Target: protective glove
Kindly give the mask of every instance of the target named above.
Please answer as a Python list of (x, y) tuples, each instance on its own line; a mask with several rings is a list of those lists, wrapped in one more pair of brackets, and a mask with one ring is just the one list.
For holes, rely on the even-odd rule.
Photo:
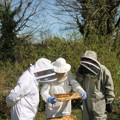
[(56, 98), (54, 97), (49, 97), (47, 100), (49, 103), (54, 104), (57, 102)]
[(106, 111), (109, 113), (113, 112), (112, 111), (112, 103), (108, 103), (110, 104), (106, 104)]
[(87, 97), (87, 95), (85, 91), (81, 93), (82, 97), (82, 100), (85, 100)]

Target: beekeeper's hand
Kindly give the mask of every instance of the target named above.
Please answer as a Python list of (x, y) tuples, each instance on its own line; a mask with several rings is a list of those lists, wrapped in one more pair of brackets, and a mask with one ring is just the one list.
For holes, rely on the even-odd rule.
[(85, 100), (87, 97), (87, 95), (85, 91), (81, 93), (82, 97), (82, 100)]
[(54, 104), (57, 102), (56, 98), (54, 97), (49, 97), (47, 100), (49, 103)]

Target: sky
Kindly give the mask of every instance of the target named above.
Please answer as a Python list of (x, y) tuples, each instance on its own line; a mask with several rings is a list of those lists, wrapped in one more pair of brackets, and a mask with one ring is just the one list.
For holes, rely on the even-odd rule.
[[(69, 36), (73, 31), (63, 30), (66, 25), (62, 22), (61, 21), (60, 19), (64, 20), (63, 21), (67, 21), (72, 20), (71, 18), (66, 15), (67, 16), (64, 16), (60, 15), (56, 17), (58, 18), (54, 18), (57, 16), (53, 13), (57, 12), (57, 7), (52, 5), (55, 1), (56, 0), (43, 0), (43, 2), (41, 4), (40, 9), (41, 9), (43, 10), (39, 12), (36, 16), (31, 19), (31, 21), (34, 21), (34, 25), (33, 22), (29, 22), (26, 24), (32, 28), (35, 28), (34, 34), (35, 38), (39, 39), (41, 38), (40, 33), (44, 33), (44, 35), (48, 35), (49, 34), (53, 36), (59, 36), (65, 38)], [(20, 0), (8, 0), (6, 1), (11, 1), (14, 3), (11, 5), (14, 5), (13, 10), (17, 5), (18, 7), (18, 4)], [(24, 29), (17, 34), (22, 34), (30, 30), (27, 28)], [(28, 15), (29, 13), (32, 9), (32, 8), (28, 10)], [(22, 1), (26, 1), (28, 2), (32, 0), (24, 0)], [(2, 2), (5, 0), (0, 0), (0, 2)], [(33, 6), (32, 6), (33, 8), (35, 7)], [(40, 0), (35, 0), (38, 1)], [(15, 19), (17, 19), (16, 17)]]
[[(54, 36), (58, 36), (66, 38), (67, 35), (68, 37), (68, 33), (69, 35), (71, 31), (60, 30), (63, 29), (65, 25), (60, 20), (58, 20), (62, 18), (63, 22), (64, 21), (72, 19), (67, 17), (69, 16), (57, 16), (57, 19), (56, 17), (55, 19), (56, 15), (53, 13), (57, 11), (57, 7), (52, 5), (53, 3), (54, 5), (55, 0), (43, 0), (43, 1), (40, 7), (42, 7), (40, 8), (44, 10), (40, 12), (38, 16), (38, 21), (37, 19), (34, 25), (34, 27), (39, 26), (38, 28), (40, 28), (36, 30), (36, 32), (35, 36), (39, 39), (40, 36), (41, 38), (40, 33), (41, 31), (45, 33), (43, 34), (46, 34), (44, 35), (51, 34)], [(14, 0), (17, 2), (20, 0)], [(47, 32), (44, 32), (45, 30)], [(45, 18), (45, 22), (44, 20)]]
[[(72, 18), (68, 17), (67, 13), (66, 16), (60, 15), (58, 18), (58, 15), (56, 19), (55, 17), (56, 17), (54, 13), (57, 12), (57, 7), (52, 5), (55, 1), (56, 0), (43, 0), (43, 1), (40, 7), (42, 8), (40, 9), (44, 9), (43, 10), (39, 12), (35, 18), (31, 18), (33, 19), (30, 21), (34, 21), (35, 19), (34, 25), (32, 22), (33, 27), (36, 28), (34, 32), (35, 33), (34, 35), (36, 39), (40, 39), (41, 38), (40, 34), (41, 35), (40, 33), (43, 33), (45, 36), (49, 34), (53, 36), (59, 36), (64, 38), (68, 38), (69, 40), (70, 34), (71, 34), (75, 31), (71, 30), (62, 30), (65, 28), (65, 24), (62, 24), (64, 23), (60, 21), (61, 17), (63, 21), (72, 21)], [(29, 29), (28, 28), (24, 29), (21, 33), (20, 31), (20, 34), (25, 32)], [(13, 0), (15, 4), (16, 3), (20, 1), (21, 0)], [(28, 25), (31, 25), (31, 23), (28, 23)], [(0, 2), (2, 1), (4, 0), (0, 0)], [(28, 2), (31, 0), (27, 0)], [(77, 30), (76, 28), (76, 30), (75, 33)]]
[[(43, 1), (40, 7), (42, 8), (40, 9), (44, 9), (39, 13), (41, 14), (38, 14), (38, 19), (34, 24), (35, 29), (36, 27), (35, 33), (34, 35), (37, 42), (39, 42), (39, 40), (47, 38), (45, 37), (50, 35), (55, 36), (59, 36), (60, 38), (71, 39), (75, 39), (70, 37), (72, 37), (72, 33), (75, 32), (77, 33), (78, 31), (76, 27), (76, 30), (72, 30), (74, 29), (67, 31), (69, 30), (63, 30), (63, 29), (68, 26), (62, 22), (63, 21), (73, 21), (72, 18), (70, 18), (67, 14), (66, 12), (66, 16), (60, 15), (58, 16), (53, 13), (57, 13), (58, 8), (57, 7), (53, 5), (56, 0), (43, 0)], [(82, 35), (78, 34), (77, 35), (78, 38)], [(14, 0), (17, 2), (20, 0)], [(26, 28), (23, 32), (27, 30)], [(36, 26), (39, 26), (37, 29)], [(119, 9), (120, 11), (120, 6)], [(62, 21), (61, 20), (59, 19), (62, 19)], [(27, 0), (29, 1), (31, 0)], [(119, 14), (118, 16), (120, 16)]]
[(73, 31), (71, 31), (63, 30), (65, 26), (64, 22), (63, 22), (60, 20), (67, 21), (71, 21), (72, 19), (66, 15), (66, 16), (61, 15), (57, 16), (54, 14), (58, 10), (56, 6), (50, 5), (51, 4), (53, 4), (55, 0), (50, 0), (50, 2), (49, 4), (49, 0), (43, 0), (46, 1), (45, 8), (46, 6), (45, 11), (45, 15), (47, 19), (47, 24), (52, 34), (53, 35), (62, 36), (60, 37), (65, 37)]

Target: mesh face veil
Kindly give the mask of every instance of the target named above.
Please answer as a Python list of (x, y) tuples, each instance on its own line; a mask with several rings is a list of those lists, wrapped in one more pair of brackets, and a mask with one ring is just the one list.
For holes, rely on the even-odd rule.
[(52, 65), (50, 60), (43, 58), (39, 59), (35, 64), (36, 65), (32, 65), (30, 68), (30, 73), (31, 71), (32, 75), (34, 75), (34, 76), (36, 80), (36, 81), (41, 82), (49, 82), (57, 80), (56, 73), (54, 71), (53, 65)]
[(97, 75), (99, 74), (100, 70), (99, 64), (95, 61), (91, 59), (87, 58), (82, 58), (80, 64), (81, 65), (94, 74)]
[(57, 80), (56, 74), (55, 73), (53, 69), (45, 69), (45, 70), (34, 72), (35, 77), (38, 82), (49, 82)]

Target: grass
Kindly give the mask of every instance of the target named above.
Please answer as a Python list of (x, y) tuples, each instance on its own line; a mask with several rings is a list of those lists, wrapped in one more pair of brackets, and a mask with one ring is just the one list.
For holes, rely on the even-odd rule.
[[(78, 120), (82, 120), (82, 115), (80, 110), (77, 109), (72, 111), (72, 115), (76, 116), (78, 119)], [(45, 113), (43, 112), (38, 112), (38, 113), (35, 120), (46, 120)]]
[[(72, 110), (72, 115), (76, 116), (78, 120), (82, 120), (82, 112), (80, 110), (76, 109), (77, 110)], [(107, 120), (120, 120), (120, 114), (111, 113), (113, 114), (108, 114), (108, 116)], [(45, 115), (44, 113), (40, 113), (40, 111), (37, 115), (35, 120), (46, 120)]]
[[(45, 113), (43, 112), (38, 112), (35, 120), (46, 120)], [(78, 120), (82, 120), (82, 118), (81, 111), (79, 110), (73, 110), (72, 113), (72, 115), (76, 116), (78, 119)], [(6, 115), (5, 113), (0, 111), (0, 120), (10, 120), (10, 116)]]
[[(82, 120), (82, 112), (78, 109), (74, 110), (72, 110), (72, 115), (76, 116), (78, 120)], [(108, 114), (108, 119), (106, 120), (120, 120), (120, 114), (116, 114), (112, 113), (113, 114)], [(38, 112), (35, 120), (46, 120), (45, 113), (43, 112)], [(10, 120), (10, 116), (8, 116), (8, 114), (3, 113), (5, 112), (0, 111), (0, 120)]]
[(35, 120), (46, 120), (45, 113), (41, 112), (38, 112)]

